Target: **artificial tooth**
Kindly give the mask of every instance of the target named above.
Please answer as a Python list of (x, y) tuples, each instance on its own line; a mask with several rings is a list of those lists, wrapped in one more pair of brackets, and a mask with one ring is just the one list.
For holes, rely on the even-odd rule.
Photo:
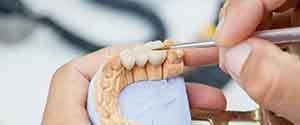
[(152, 51), (148, 54), (149, 60), (149, 62), (154, 65), (159, 65), (163, 63), (167, 55), (167, 52), (165, 51)]
[(133, 49), (135, 56), (135, 61), (138, 66), (143, 67), (144, 67), (148, 60), (148, 54), (150, 50), (147, 48), (143, 46), (138, 47), (134, 48), (134, 51)]
[(125, 50), (124, 50), (120, 53), (120, 57), (122, 65), (127, 69), (130, 70), (134, 67), (135, 63), (135, 56), (133, 52), (134, 51), (132, 51), (128, 49)]
[(151, 49), (151, 50), (154, 49), (163, 47), (163, 43), (161, 41), (157, 40), (158, 41), (154, 41), (146, 43), (145, 46)]

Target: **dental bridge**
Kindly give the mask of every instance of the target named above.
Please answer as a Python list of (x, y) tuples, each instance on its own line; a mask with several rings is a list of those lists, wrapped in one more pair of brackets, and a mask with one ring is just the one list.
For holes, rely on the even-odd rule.
[[(184, 53), (181, 49), (171, 50), (152, 51), (153, 49), (163, 47), (163, 46), (175, 44), (175, 42), (166, 40), (165, 42), (157, 41), (151, 42), (144, 45), (133, 47), (135, 48), (124, 50), (117, 54), (108, 53), (108, 57), (104, 60), (105, 62), (100, 66), (99, 70), (95, 75), (92, 81), (94, 83), (92, 88), (93, 90), (93, 104), (98, 122), (102, 125), (139, 125), (132, 121), (128, 120), (122, 115), (120, 107), (118, 103), (118, 98), (122, 90), (126, 87), (135, 82), (149, 80), (161, 80), (177, 76), (183, 73), (184, 69), (184, 64), (183, 59)], [(237, 111), (225, 111), (197, 108), (190, 108), (192, 120), (206, 121), (213, 125), (226, 125), (232, 122), (248, 122), (259, 123), (262, 125), (292, 125), (292, 123), (280, 117), (273, 113), (263, 109), (259, 109), (252, 111), (241, 112)]]

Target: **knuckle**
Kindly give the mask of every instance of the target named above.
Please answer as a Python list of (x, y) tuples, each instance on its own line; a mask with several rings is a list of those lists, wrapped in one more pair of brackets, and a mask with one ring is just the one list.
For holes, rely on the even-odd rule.
[(267, 42), (262, 41), (253, 42), (253, 49), (251, 54), (248, 60), (245, 65), (245, 67), (241, 75), (241, 82), (243, 86), (246, 91), (256, 102), (265, 107), (274, 109), (279, 108), (285, 104), (285, 100), (290, 97), (286, 97), (291, 89), (285, 86), (290, 79), (294, 79), (296, 73), (297, 75), (300, 71), (300, 65), (299, 57), (294, 55), (289, 54), (281, 51), (278, 47), (271, 44)]
[(241, 77), (241, 81), (243, 84), (245, 89), (251, 97), (259, 103), (261, 104), (266, 102), (265, 101), (269, 96), (270, 92), (271, 93), (275, 91), (272, 89), (277, 89), (278, 81), (278, 79), (280, 75), (281, 70), (279, 66), (281, 61), (277, 59), (278, 55), (273, 54), (277, 52), (277, 48), (262, 40), (254, 40), (252, 43), (252, 47), (253, 47), (251, 55), (250, 55), (248, 60), (245, 64), (244, 70), (242, 72)]
[(272, 11), (278, 8), (284, 4), (287, 0), (261, 0), (264, 6), (268, 11)]
[(51, 84), (56, 83), (56, 81), (62, 80), (60, 79), (63, 77), (68, 76), (68, 74), (72, 73), (72, 70), (71, 63), (66, 63), (68, 64), (65, 64), (58, 68), (52, 76), (51, 83)]
[(284, 4), (275, 10), (277, 12), (283, 12), (291, 8), (296, 8), (299, 2), (299, 0), (285, 0)]
[(273, 90), (276, 86), (278, 81), (279, 71), (276, 67), (275, 64), (271, 64), (269, 60), (268, 62), (269, 59), (265, 59), (267, 60), (262, 60), (256, 63), (257, 64), (250, 68), (252, 68), (251, 74), (247, 75), (249, 76), (248, 78), (244, 80), (246, 86), (245, 87), (246, 90), (252, 98), (260, 104), (266, 103), (266, 101), (265, 100), (270, 96), (268, 95), (275, 91)]
[[(262, 86), (261, 87), (260, 92), (258, 92), (259, 94), (257, 97), (258, 104), (259, 103), (263, 105), (274, 104), (274, 100), (276, 101), (278, 101), (279, 100), (273, 98), (277, 96), (274, 95), (279, 95), (276, 93), (281, 93), (279, 90), (281, 89), (277, 86), (279, 86), (280, 72), (281, 72), (276, 65), (278, 64), (274, 63), (270, 64), (270, 62), (266, 62), (260, 66), (261, 68), (259, 71), (261, 76), (260, 76), (258, 81), (257, 79), (257, 84)], [(263, 68), (264, 67), (266, 68)]]
[[(245, 91), (259, 104), (263, 107), (270, 110), (279, 111), (278, 109), (282, 109), (282, 107), (290, 106), (294, 106), (295, 102), (293, 101), (294, 97), (291, 97), (291, 95), (295, 94), (295, 90), (297, 89), (299, 79), (298, 75), (300, 72), (300, 65), (299, 56), (294, 55), (281, 51), (278, 47), (271, 44), (267, 42), (261, 41), (253, 41), (252, 46), (252, 51), (246, 63), (245, 64), (240, 77), (240, 82)], [(288, 101), (292, 101), (292, 103)]]
[[(84, 57), (78, 57), (80, 58), (76, 58), (65, 64), (59, 67), (52, 76), (51, 81), (51, 83), (55, 83), (55, 81), (59, 81), (63, 79), (67, 79), (69, 75), (70, 76), (73, 76), (74, 74), (75, 73), (80, 71), (78, 71), (79, 69), (78, 65), (79, 65), (84, 61), (85, 61)], [(115, 49), (113, 48), (115, 47), (108, 47), (101, 49), (95, 52), (100, 54), (97, 54), (101, 56), (106, 56), (106, 54), (108, 54)], [(87, 56), (89, 56), (88, 54)]]

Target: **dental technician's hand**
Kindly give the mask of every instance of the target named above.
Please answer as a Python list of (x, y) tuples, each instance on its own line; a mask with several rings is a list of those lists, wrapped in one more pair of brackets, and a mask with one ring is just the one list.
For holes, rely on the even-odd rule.
[[(297, 0), (227, 0), (220, 14), (220, 20), (215, 37), (215, 39), (220, 47), (220, 65), (223, 70), (231, 75), (234, 79), (238, 81), (243, 89), (258, 103), (264, 108), (272, 111), (280, 115), (297, 124), (300, 124), (300, 62), (298, 56), (284, 52), (278, 47), (272, 44), (268, 41), (256, 38), (248, 38), (254, 31), (258, 30), (296, 26), (300, 24), (300, 2)], [(300, 48), (298, 46), (298, 53)]]
[[(125, 47), (113, 47), (100, 50), (80, 58), (74, 60), (60, 67), (54, 75), (51, 82), (50, 87), (48, 98), (43, 118), (42, 125), (90, 125), (90, 124), (86, 108), (87, 95), (88, 91), (88, 85), (91, 79), (102, 63), (106, 56), (112, 53), (119, 53)], [(189, 98), (190, 104), (192, 108), (204, 108), (224, 110), (226, 106), (225, 98), (222, 92), (214, 88), (203, 85), (195, 84), (187, 84), (187, 91)], [(215, 47), (214, 49), (206, 50), (205, 49), (196, 51), (185, 51), (186, 55), (184, 59), (185, 63), (190, 66), (196, 63), (201, 65), (213, 63), (217, 62), (217, 56), (211, 57), (209, 55), (217, 55), (217, 50)], [(194, 57), (198, 57), (197, 61)], [(201, 54), (196, 54), (194, 53), (203, 53)]]

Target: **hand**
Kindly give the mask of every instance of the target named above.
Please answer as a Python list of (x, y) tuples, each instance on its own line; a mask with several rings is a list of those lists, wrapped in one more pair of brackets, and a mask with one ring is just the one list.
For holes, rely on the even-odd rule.
[(223, 70), (231, 75), (235, 80), (239, 82), (243, 89), (258, 103), (264, 108), (272, 111), (282, 116), (295, 123), (300, 123), (300, 90), (299, 92), (300, 86), (300, 62), (298, 56), (284, 52), (279, 48), (268, 41), (256, 38), (248, 38), (250, 34), (257, 30), (272, 28), (278, 28), (294, 26), (300, 24), (300, 7), (299, 9), (300, 1), (296, 0), (228, 0), (220, 14), (221, 21), (218, 27), (215, 39), (221, 47), (220, 54), (220, 65)]
[[(49, 92), (48, 99), (45, 110), (42, 123), (44, 125), (90, 125), (86, 108), (87, 95), (88, 91), (88, 86), (91, 79), (102, 63), (106, 56), (110, 53), (118, 53), (125, 47), (115, 47), (103, 49), (83, 57), (74, 60), (58, 69), (54, 75), (52, 79)], [(204, 85), (188, 84), (187, 86), (187, 90), (191, 107), (196, 108), (204, 108), (217, 109), (224, 110), (226, 106), (225, 98), (221, 91)], [(213, 63), (217, 62), (217, 49), (210, 49), (208, 50), (202, 49), (195, 51), (186, 51), (186, 55), (184, 58), (185, 63), (190, 66), (197, 64), (206, 64)], [(212, 55), (212, 54), (216, 56), (211, 57), (208, 55)]]

